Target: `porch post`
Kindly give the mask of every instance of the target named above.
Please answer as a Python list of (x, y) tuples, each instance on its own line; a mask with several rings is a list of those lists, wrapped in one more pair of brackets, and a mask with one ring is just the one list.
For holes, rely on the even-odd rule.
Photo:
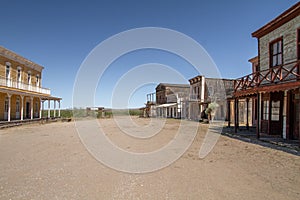
[(236, 134), (237, 132), (237, 98), (235, 98), (234, 101), (234, 130)]
[(249, 130), (249, 118), (248, 120), (249, 116), (249, 98), (246, 98), (246, 118), (247, 116), (246, 121), (246, 129)]
[(236, 119), (237, 123), (237, 129), (239, 129), (239, 98), (237, 98), (237, 114), (236, 118), (238, 119)]
[(284, 91), (283, 106), (283, 125), (282, 123), (283, 127), (282, 125), (283, 130), (282, 131), (282, 135), (283, 139), (285, 139), (289, 138), (288, 135), (289, 131), (287, 131), (287, 114), (290, 112), (287, 112), (288, 108), (287, 110), (288, 105), (287, 107), (288, 103), (288, 97), (287, 99), (288, 94), (288, 91)]
[(48, 100), (48, 118), (50, 118), (50, 100)]
[(21, 115), (20, 113), (21, 117), (21, 121), (25, 118), (23, 117), (24, 113), (24, 96), (20, 95), (21, 99)]
[(8, 98), (8, 122), (11, 121), (11, 94), (7, 94)]
[(56, 100), (54, 100), (54, 115), (53, 113), (55, 119), (56, 115)]
[(231, 115), (230, 111), (231, 113), (230, 108), (230, 100), (227, 100), (227, 114), (228, 122), (228, 126), (230, 129), (231, 122), (231, 118), (230, 113)]
[(190, 102), (189, 101), (188, 114), (188, 119), (191, 120), (191, 107), (192, 103)]
[(58, 117), (61, 117), (60, 108), (61, 110), (61, 104), (59, 99), (58, 104)]
[(260, 110), (260, 93), (257, 93), (257, 109), (256, 107), (257, 111), (257, 121), (256, 132), (256, 136), (258, 140), (260, 137), (260, 119), (261, 115)]
[(31, 97), (30, 110), (30, 119), (33, 119), (33, 97)]
[(43, 114), (45, 109), (44, 108), (44, 104), (45, 100), (43, 100), (42, 103), (42, 117), (44, 117)]
[(41, 98), (39, 98), (40, 102), (39, 118), (41, 119), (42, 117), (42, 105), (43, 103)]

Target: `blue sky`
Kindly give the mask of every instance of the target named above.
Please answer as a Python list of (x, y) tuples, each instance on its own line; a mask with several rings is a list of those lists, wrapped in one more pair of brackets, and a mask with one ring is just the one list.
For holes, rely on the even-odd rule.
[[(72, 106), (72, 98), (73, 86), (78, 69), (88, 54), (101, 42), (114, 35), (129, 29), (144, 27), (161, 27), (175, 30), (184, 33), (202, 45), (210, 55), (218, 67), (222, 77), (227, 78), (237, 78), (250, 73), (251, 68), (248, 59), (257, 55), (257, 40), (250, 34), (298, 2), (294, 0), (254, 0), (248, 1), (234, 0), (222, 1), (218, 0), (194, 1), (157, 0), (149, 1), (138, 0), (118, 1), (34, 1), (30, 0), (26, 1), (2, 0), (0, 16), (2, 24), (0, 38), (0, 45), (5, 47), (45, 67), (42, 79), (43, 86), (51, 89), (52, 95), (62, 97), (64, 109)], [(197, 75), (197, 71), (193, 70), (186, 61), (166, 52), (154, 50), (144, 50), (125, 55), (116, 60), (108, 70), (98, 86), (95, 105), (111, 107), (110, 95), (115, 83), (124, 73), (138, 65), (149, 63), (159, 63), (171, 66), (183, 74), (186, 80)], [(146, 93), (153, 92), (155, 87), (154, 83), (137, 89), (130, 100), (129, 107), (141, 107), (146, 100)]]

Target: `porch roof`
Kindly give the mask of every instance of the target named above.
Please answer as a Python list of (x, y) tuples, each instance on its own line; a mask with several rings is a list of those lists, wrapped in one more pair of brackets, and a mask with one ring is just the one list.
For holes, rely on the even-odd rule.
[(291, 82), (282, 84), (270, 85), (263, 86), (257, 87), (252, 88), (244, 90), (239, 90), (234, 93), (235, 98), (236, 97), (239, 97), (253, 95), (260, 92), (260, 93), (271, 92), (282, 91), (287, 90), (296, 89), (300, 87), (300, 81), (295, 81), (297, 82)]
[(33, 92), (25, 90), (14, 90), (4, 87), (0, 87), (0, 92), (10, 94), (26, 96), (30, 96), (34, 97), (41, 98), (41, 100), (62, 100), (62, 98), (58, 97), (51, 96), (51, 95), (41, 93)]
[(170, 107), (178, 104), (176, 103), (166, 103), (168, 104), (163, 104), (158, 106), (156, 106), (160, 108), (161, 107)]

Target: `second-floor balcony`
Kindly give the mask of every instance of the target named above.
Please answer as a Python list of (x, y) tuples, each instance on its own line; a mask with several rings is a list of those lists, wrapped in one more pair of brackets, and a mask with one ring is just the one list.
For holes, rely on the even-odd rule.
[(50, 95), (50, 89), (44, 88), (37, 86), (33, 85), (18, 81), (16, 81), (12, 79), (1, 76), (0, 77), (0, 86), (4, 86), (5, 87), (18, 89), (33, 92), (40, 93)]
[(299, 84), (300, 78), (300, 61), (298, 60), (297, 62), (293, 62), (280, 66), (271, 68), (266, 70), (258, 71), (254, 73), (245, 76), (234, 81), (234, 90), (235, 94), (248, 92), (247, 91), (252, 89), (253, 91), (259, 88), (266, 87), (275, 87), (281, 85), (285, 83), (290, 83), (291, 85), (295, 83)]

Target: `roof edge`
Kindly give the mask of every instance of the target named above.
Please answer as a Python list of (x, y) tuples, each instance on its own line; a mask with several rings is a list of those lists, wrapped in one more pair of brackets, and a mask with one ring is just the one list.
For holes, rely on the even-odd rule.
[(269, 33), (277, 28), (281, 26), (292, 19), (298, 16), (300, 12), (300, 2), (297, 3), (285, 11), (277, 17), (262, 27), (256, 31), (252, 33), (252, 37), (260, 38), (261, 37)]
[(0, 46), (0, 55), (7, 58), (17, 62), (26, 66), (32, 69), (36, 70), (40, 72), (44, 69), (44, 67), (28, 59), (27, 59), (20, 55), (8, 49), (3, 47), (4, 46)]

